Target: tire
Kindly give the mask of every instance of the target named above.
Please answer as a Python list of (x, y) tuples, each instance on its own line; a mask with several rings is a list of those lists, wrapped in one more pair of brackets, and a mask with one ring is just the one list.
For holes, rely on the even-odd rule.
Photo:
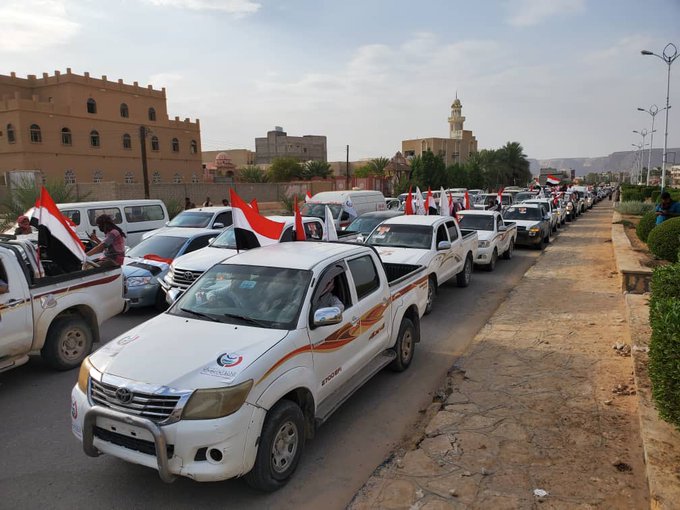
[(558, 228), (558, 224), (556, 223), (554, 227), (552, 227), (552, 232), (557, 232)]
[(463, 269), (456, 275), (457, 281), (457, 285), (460, 287), (467, 287), (469, 284), (471, 279), (473, 264), (471, 256), (468, 253)]
[(507, 250), (503, 253), (502, 257), (506, 260), (511, 260), (513, 256), (514, 248), (514, 240), (511, 239)]
[(246, 483), (255, 489), (266, 492), (272, 492), (284, 486), (294, 473), (304, 448), (305, 440), (305, 421), (303, 413), (299, 406), (290, 400), (281, 400), (268, 411), (262, 429), (255, 463), (251, 471), (244, 476)]
[(549, 229), (546, 239), (545, 237), (545, 245), (546, 245), (550, 244), (551, 240), (551, 236), (550, 231)]
[(394, 347), (396, 354), (396, 358), (389, 365), (390, 370), (397, 372), (401, 372), (407, 369), (410, 365), (412, 361), (417, 340), (416, 328), (411, 320), (407, 318), (403, 318), (400, 327), (397, 340)]
[(53, 368), (59, 370), (68, 370), (78, 367), (92, 350), (93, 342), (93, 333), (90, 327), (82, 317), (76, 316), (58, 318), (50, 325), (44, 345), (41, 351), (42, 358)]
[(490, 263), (485, 266), (485, 270), (489, 272), (493, 272), (496, 266), (496, 265), (498, 258), (498, 254), (497, 249), (494, 248), (492, 254)]
[(535, 249), (541, 251), (545, 248), (545, 244), (544, 239), (543, 237), (540, 242), (534, 246)]
[(426, 315), (431, 313), (436, 296), (437, 290), (436, 278), (432, 275), (428, 279), (427, 302), (424, 314)]

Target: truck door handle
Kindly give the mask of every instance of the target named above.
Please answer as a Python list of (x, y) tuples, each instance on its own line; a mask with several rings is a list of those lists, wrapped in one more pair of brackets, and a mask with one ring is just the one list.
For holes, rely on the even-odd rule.
[(351, 324), (354, 326), (358, 324), (360, 319), (359, 317), (354, 316), (351, 320)]

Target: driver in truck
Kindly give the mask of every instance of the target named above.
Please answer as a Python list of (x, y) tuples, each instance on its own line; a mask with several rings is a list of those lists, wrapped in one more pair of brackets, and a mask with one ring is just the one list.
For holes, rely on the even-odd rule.
[(317, 303), (316, 309), (331, 307), (335, 307), (339, 308), (341, 312), (344, 311), (344, 305), (343, 303), (334, 292), (335, 288), (335, 282), (336, 276), (328, 281), (328, 283), (322, 293)]

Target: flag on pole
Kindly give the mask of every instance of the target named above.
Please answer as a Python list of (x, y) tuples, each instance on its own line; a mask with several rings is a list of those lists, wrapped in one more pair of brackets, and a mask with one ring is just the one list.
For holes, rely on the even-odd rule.
[(412, 187), (409, 187), (409, 189), (404, 209), (404, 214), (407, 215), (414, 215), (413, 204)]
[(259, 214), (232, 189), (230, 189), (230, 195), (232, 210), (232, 219), (233, 223), (237, 249), (249, 249), (276, 243), (278, 243), (284, 228), (284, 223), (271, 220)]
[(249, 204), (259, 215), (259, 207), (257, 201), (257, 199), (253, 199)]
[(546, 184), (551, 185), (557, 185), (560, 183), (560, 179), (557, 178), (552, 175), (548, 174), (546, 178)]
[(337, 233), (331, 210), (328, 206), (325, 206), (325, 216), (324, 220), (322, 240), (325, 241), (337, 241), (338, 239)]
[[(36, 201), (32, 215), (37, 220), (39, 227), (39, 245), (47, 246), (48, 256), (53, 259), (58, 258), (64, 260), (62, 266), (75, 267), (79, 268), (86, 259), (85, 249), (78, 236), (67, 220), (58, 209), (47, 189), (43, 186), (39, 197)], [(42, 243), (41, 230), (49, 235)]]
[(302, 219), (298, 205), (297, 195), (294, 202), (294, 219), (295, 241), (306, 241), (306, 235)]
[(468, 191), (466, 189), (464, 197), (464, 209), (469, 210), (472, 208)]
[(440, 190), (439, 203), (439, 214), (443, 216), (451, 216), (450, 199), (450, 195), (448, 198), (443, 186)]
[(425, 215), (425, 210), (424, 203), (421, 191), (420, 192), (419, 187), (417, 187), (416, 190), (416, 209), (415, 214), (420, 215)]
[(308, 190), (307, 189), (305, 197), (305, 201), (306, 203), (310, 201), (311, 201), (312, 197), (311, 192)]
[(447, 193), (448, 199), (448, 205), (449, 215), (454, 215), (455, 217), (456, 213), (455, 206), (453, 201), (453, 197), (451, 193)]
[(504, 189), (504, 187), (501, 187), (498, 192), (497, 199), (500, 207), (502, 208), (502, 197)]
[(436, 208), (432, 192), (430, 187), (428, 185), (428, 187), (425, 204), (425, 214), (428, 215), (430, 214), (430, 209), (433, 208), (437, 209)]

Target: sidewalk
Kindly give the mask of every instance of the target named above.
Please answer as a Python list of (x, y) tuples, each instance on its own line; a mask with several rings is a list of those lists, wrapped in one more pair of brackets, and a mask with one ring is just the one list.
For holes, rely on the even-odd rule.
[(350, 505), (350, 509), (387, 508), (453, 509), (460, 508), (649, 508), (649, 503), (633, 378), (629, 346), (621, 347), (629, 342), (625, 304), (615, 266), (611, 241), (611, 203), (603, 202), (562, 231), (476, 337), (470, 349), (450, 372), (444, 403), (425, 427), (420, 442), (397, 453), (375, 472)]

